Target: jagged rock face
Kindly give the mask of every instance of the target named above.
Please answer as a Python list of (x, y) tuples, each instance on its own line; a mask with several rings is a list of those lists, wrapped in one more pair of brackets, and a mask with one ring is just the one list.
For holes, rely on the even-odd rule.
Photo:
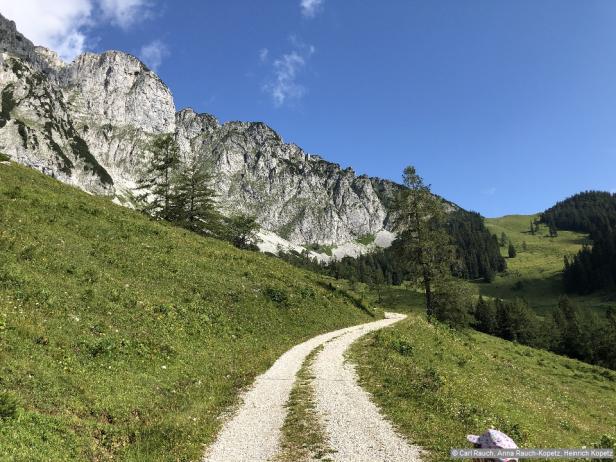
[(148, 146), (155, 135), (175, 132), (183, 160), (197, 160), (211, 165), (221, 206), (228, 213), (242, 212), (255, 215), (263, 227), (294, 243), (339, 244), (389, 228), (388, 202), (401, 186), (387, 181), (355, 175), (353, 171), (308, 154), (296, 145), (285, 143), (277, 133), (263, 123), (229, 122), (221, 125), (212, 115), (198, 114), (189, 109), (176, 112), (172, 96), (165, 84), (135, 57), (114, 50), (100, 54), (84, 53), (69, 64), (62, 63), (52, 51), (35, 46), (15, 30), (15, 24), (0, 16), (0, 50), (5, 50), (0, 77), (3, 105), (0, 132), (0, 149), (22, 163), (36, 167), (62, 180), (97, 194), (128, 196), (149, 157)]
[[(221, 125), (210, 115), (199, 115), (190, 110), (178, 112), (176, 122), (179, 144), (185, 157), (196, 155), (211, 166), (216, 174), (221, 203), (227, 211), (256, 214), (263, 227), (294, 243), (310, 243), (329, 244), (345, 242), (367, 234), (374, 234), (388, 226), (388, 213), (381, 197), (392, 195), (398, 185), (364, 176), (357, 177), (351, 169), (343, 170), (338, 166), (306, 153), (298, 146), (284, 143), (278, 134), (262, 123), (229, 122)], [(375, 184), (381, 188), (381, 196), (377, 191)]]
[(88, 145), (78, 134), (64, 102), (62, 93), (40, 72), (16, 57), (3, 53), (3, 62), (0, 68), (1, 107), (0, 120), (0, 150), (20, 162), (38, 169), (63, 181), (96, 194), (111, 194), (113, 190), (113, 180), (106, 170), (101, 166), (89, 150)]
[(58, 76), (59, 84), (66, 98), (69, 110), (77, 122), (77, 129), (96, 157), (114, 178), (118, 192), (130, 190), (148, 158), (147, 146), (154, 136), (161, 133), (172, 133), (175, 129), (175, 107), (171, 93), (162, 81), (136, 58), (130, 55), (115, 51), (110, 51), (99, 55), (88, 53), (80, 55), (69, 65), (61, 69)]

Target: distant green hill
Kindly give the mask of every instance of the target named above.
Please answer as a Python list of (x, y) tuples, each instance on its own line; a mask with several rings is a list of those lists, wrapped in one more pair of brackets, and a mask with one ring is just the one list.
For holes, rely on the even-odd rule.
[(197, 460), (219, 426), (220, 412), (235, 401), (238, 392), (291, 346), (317, 334), (372, 319), (367, 309), (347, 294), (330, 286), (327, 279), (260, 254), (238, 250), (223, 242), (203, 238), (84, 193), (22, 166), (0, 164), (0, 460), (157, 460)]
[[(559, 296), (564, 293), (562, 278), (565, 255), (574, 255), (581, 249), (582, 245), (589, 242), (587, 235), (575, 232), (558, 230), (558, 237), (549, 237), (547, 225), (541, 224), (534, 236), (530, 232), (530, 223), (539, 217), (539, 215), (512, 215), (499, 218), (486, 218), (486, 224), (490, 231), (500, 238), (503, 231), (516, 248), (517, 254), (515, 258), (507, 258), (507, 272), (498, 276), (492, 284), (480, 284), (481, 291), (484, 295), (508, 299), (519, 297), (525, 298), (534, 309), (541, 313), (551, 310), (556, 306)], [(616, 300), (604, 293), (588, 297), (571, 297), (575, 302), (584, 307), (590, 307), (601, 310), (616, 304)], [(507, 246), (501, 248), (502, 256), (507, 256)]]

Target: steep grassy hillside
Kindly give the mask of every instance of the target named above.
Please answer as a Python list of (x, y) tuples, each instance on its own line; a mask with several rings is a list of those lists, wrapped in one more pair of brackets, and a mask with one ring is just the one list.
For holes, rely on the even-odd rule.
[(589, 446), (608, 447), (616, 444), (616, 373), (611, 371), (472, 331), (461, 333), (442, 326), (429, 325), (423, 316), (411, 312), (408, 320), (369, 336), (354, 345), (349, 354), (352, 361), (359, 365), (358, 370), (362, 383), (374, 396), (376, 401), (401, 432), (429, 451), (428, 460), (449, 461), (449, 448), (470, 446), (464, 437), (470, 433), (479, 434), (493, 425), (512, 436), (521, 447), (574, 447)]
[(147, 219), (142, 215), (81, 192), (16, 164), (0, 164), (0, 460), (34, 461), (41, 460), (199, 460), (204, 444), (210, 442), (219, 426), (220, 411), (233, 404), (238, 391), (291, 346), (318, 333), (369, 320), (371, 314), (345, 292), (333, 288), (324, 278), (259, 254), (237, 250), (222, 242), (201, 238), (189, 232)]
[[(539, 217), (536, 215), (513, 215), (500, 218), (486, 219), (486, 224), (491, 232), (500, 238), (502, 231), (506, 234), (517, 250), (517, 257), (507, 259), (507, 273), (498, 276), (492, 284), (479, 284), (484, 295), (508, 299), (522, 296), (540, 313), (552, 309), (557, 303), (559, 297), (564, 291), (561, 278), (564, 262), (564, 256), (576, 254), (588, 240), (587, 235), (566, 231), (559, 231), (557, 237), (551, 239), (548, 235), (548, 228), (541, 224), (538, 231), (534, 236), (529, 233), (530, 221)], [(614, 304), (608, 295), (603, 294), (590, 297), (572, 297), (580, 306), (601, 309)], [(507, 256), (507, 246), (501, 249), (502, 255)], [(527, 250), (522, 247), (525, 241)]]

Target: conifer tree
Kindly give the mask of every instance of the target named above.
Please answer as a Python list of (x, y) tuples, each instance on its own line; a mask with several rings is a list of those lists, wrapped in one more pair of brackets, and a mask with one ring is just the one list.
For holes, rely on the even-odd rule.
[(179, 148), (173, 134), (163, 134), (156, 137), (148, 147), (152, 155), (150, 161), (138, 183), (137, 189), (143, 192), (137, 197), (142, 205), (142, 211), (157, 218), (171, 221), (175, 219), (172, 201), (173, 195), (173, 178), (179, 163)]
[(173, 214), (180, 225), (195, 232), (216, 236), (221, 233), (222, 217), (217, 208), (215, 200), (215, 191), (211, 188), (212, 176), (203, 161), (194, 160), (179, 168), (174, 179), (174, 189), (172, 199)]
[(415, 167), (409, 166), (404, 171), (403, 177), (406, 188), (400, 192), (395, 205), (395, 227), (399, 234), (399, 241), (402, 252), (407, 261), (422, 282), (425, 294), (426, 315), (430, 321), (435, 313), (434, 288), (435, 283), (444, 278), (449, 272), (454, 259), (454, 253), (449, 236), (444, 227), (446, 211), (443, 201), (432, 194), (430, 188), (416, 172)]
[(516, 250), (513, 244), (514, 243), (509, 243), (508, 252), (508, 253), (509, 258), (515, 258), (517, 254)]
[(500, 247), (505, 247), (507, 244), (509, 240), (505, 232), (502, 232), (501, 235), (499, 245), (500, 243)]
[(475, 328), (480, 331), (494, 336), (497, 332), (496, 309), (494, 304), (485, 300), (482, 296), (480, 296), (475, 311)]
[(257, 247), (256, 245), (258, 241), (257, 231), (259, 230), (259, 226), (254, 217), (242, 214), (238, 214), (224, 219), (225, 230), (224, 232), (225, 238), (238, 248), (255, 250)]

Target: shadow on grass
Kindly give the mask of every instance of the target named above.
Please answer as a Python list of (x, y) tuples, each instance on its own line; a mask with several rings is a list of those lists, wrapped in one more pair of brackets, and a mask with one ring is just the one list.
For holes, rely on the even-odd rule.
[(330, 282), (327, 283), (322, 281), (316, 283), (327, 290), (338, 294), (342, 296), (348, 300), (356, 307), (360, 309), (370, 316), (370, 317), (375, 318), (376, 316), (366, 305), (362, 300), (354, 296), (347, 291), (336, 286)]

